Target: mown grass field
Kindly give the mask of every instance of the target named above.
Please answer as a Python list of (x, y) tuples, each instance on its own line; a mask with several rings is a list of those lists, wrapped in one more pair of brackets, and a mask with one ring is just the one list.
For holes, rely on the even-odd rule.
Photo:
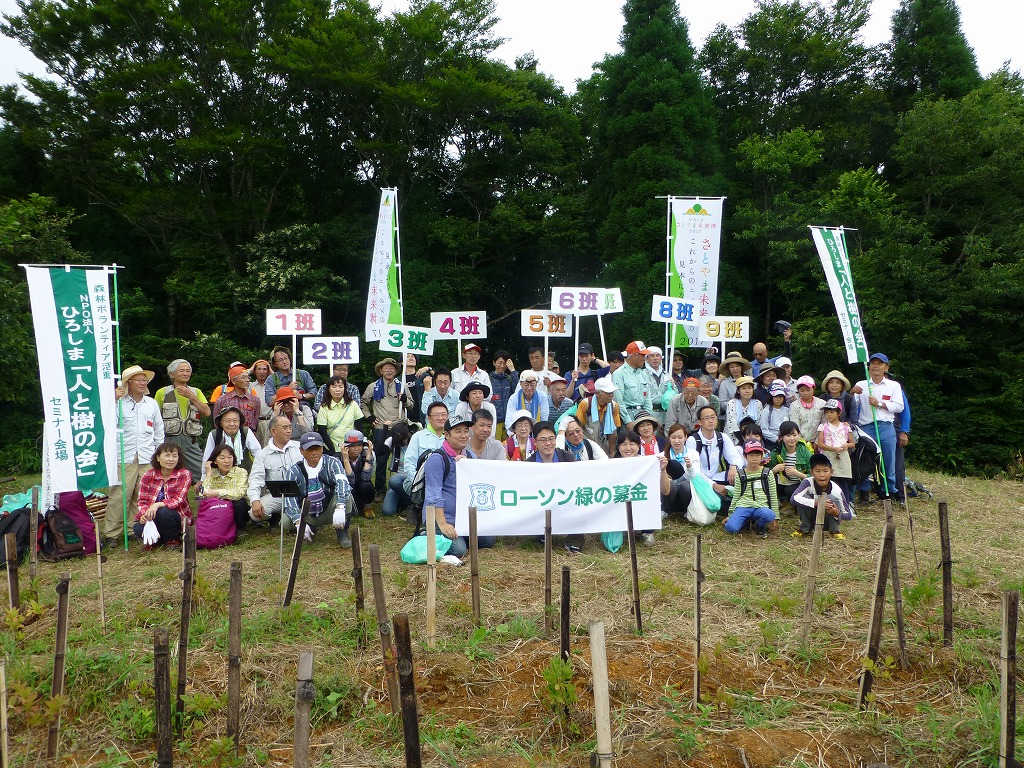
[[(628, 550), (611, 555), (589, 538), (582, 556), (555, 552), (554, 568), (572, 567), (572, 676), (561, 677), (552, 662), (559, 641), (543, 637), (543, 551), (536, 543), (507, 539), (481, 554), (483, 629), (472, 626), (469, 567), (438, 566), (438, 645), (425, 647), (425, 567), (404, 565), (397, 554), (411, 530), (402, 519), (360, 520), (366, 573), (368, 648), (360, 650), (349, 554), (325, 531), (303, 550), (293, 605), (282, 610), (276, 535), (251, 529), (233, 548), (200, 552), (189, 643), (186, 713), (175, 754), (176, 766), (290, 765), (296, 669), (299, 652), (313, 650), (317, 695), (313, 710), (313, 764), (325, 766), (404, 766), (401, 726), (389, 712), (365, 549), (380, 544), (388, 611), (408, 613), (412, 628), (424, 764), (434, 766), (585, 766), (595, 746), (588, 632), (590, 621), (604, 621), (608, 640), (615, 765), (712, 767), (857, 766), (872, 762), (932, 767), (996, 765), (1001, 591), (1024, 590), (1024, 487), (1016, 482), (956, 478), (912, 470), (911, 475), (950, 503), (956, 631), (952, 648), (943, 647), (937, 503), (912, 498), (916, 563), (905, 510), (898, 513), (897, 540), (911, 669), (900, 671), (890, 588), (874, 701), (866, 713), (855, 709), (876, 561), (885, 521), (881, 505), (866, 507), (845, 527), (846, 541), (825, 540), (819, 568), (811, 644), (799, 643), (810, 541), (789, 538), (797, 523), (791, 514), (769, 540), (726, 536), (719, 525), (703, 530), (703, 703), (692, 707), (693, 525), (670, 520), (654, 548), (638, 550), (645, 635), (633, 632)], [(62, 765), (150, 765), (154, 762), (153, 628), (170, 628), (174, 671), (181, 597), (181, 553), (116, 551), (104, 566), (107, 628), (100, 628), (95, 558), (63, 564), (41, 563), (38, 581), (29, 585), (27, 565), (22, 566), (22, 593), (34, 614), (26, 619), (8, 612), (2, 638), (10, 699), (12, 766), (42, 763), (55, 633), (55, 582), (63, 570), (72, 573), (65, 700), (62, 709)], [(242, 752), (237, 760), (224, 737), (226, 724), (228, 574), (231, 560), (243, 562)]]

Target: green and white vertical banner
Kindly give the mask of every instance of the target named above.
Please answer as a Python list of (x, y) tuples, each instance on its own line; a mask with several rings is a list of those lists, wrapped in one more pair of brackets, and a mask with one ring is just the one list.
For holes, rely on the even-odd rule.
[(382, 192), (370, 275), (365, 322), (365, 337), (367, 342), (381, 340), (386, 325), (403, 325), (403, 319), (400, 266), (399, 225), (398, 221), (397, 188), (383, 188)]
[(43, 485), (47, 495), (74, 490), (89, 491), (118, 483), (117, 468), (118, 439), (114, 396), (116, 361), (109, 289), (110, 268), (26, 267), (35, 334), (45, 421), (44, 430)]
[(860, 362), (866, 364), (869, 356), (855, 293), (843, 228), (834, 228), (810, 226), (811, 233), (820, 258), (835, 306), (848, 356), (848, 363)]
[(666, 279), (666, 294), (671, 297), (685, 299), (695, 307), (694, 322), (675, 325), (669, 346), (673, 348), (692, 347), (698, 336), (698, 325), (701, 318), (715, 316), (717, 309), (717, 294), (724, 197), (712, 198), (668, 197), (669, 232), (669, 249)]

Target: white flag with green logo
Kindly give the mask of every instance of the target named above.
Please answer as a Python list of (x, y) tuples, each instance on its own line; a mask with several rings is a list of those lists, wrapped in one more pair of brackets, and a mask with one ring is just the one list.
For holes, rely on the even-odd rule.
[(397, 188), (384, 188), (382, 192), (370, 275), (365, 322), (365, 337), (367, 341), (380, 340), (385, 326), (403, 324), (401, 301), (399, 262)]
[(673, 326), (671, 346), (681, 348), (694, 346), (697, 342), (701, 318), (712, 317), (717, 314), (717, 295), (724, 198), (703, 198), (669, 197), (669, 220), (670, 250), (668, 262), (668, 296), (685, 300), (694, 307), (692, 317)]
[(861, 322), (845, 240), (842, 228), (812, 227), (811, 231), (828, 283), (837, 313), (845, 344), (849, 363), (861, 362), (866, 364), (869, 356)]
[(118, 441), (114, 397), (116, 361), (111, 316), (108, 269), (26, 267), (35, 334), (44, 411), (44, 486), (52, 493), (103, 488), (117, 483), (117, 461)]

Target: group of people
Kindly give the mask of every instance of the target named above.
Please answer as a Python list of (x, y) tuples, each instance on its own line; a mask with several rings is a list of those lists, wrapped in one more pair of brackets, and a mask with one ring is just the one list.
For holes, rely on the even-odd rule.
[[(734, 350), (721, 359), (714, 347), (706, 351), (697, 368), (688, 368), (685, 353), (676, 349), (667, 368), (662, 350), (636, 340), (601, 361), (589, 343), (579, 345), (576, 366), (567, 376), (555, 371), (539, 347), (528, 350), (528, 364), (520, 374), (507, 350), (496, 350), (489, 373), (480, 366), (483, 350), (473, 342), (461, 349), (463, 365), (456, 369), (421, 367), (416, 357), (382, 359), (373, 367), (376, 378), (361, 390), (349, 381), (348, 365), (334, 365), (331, 377), (319, 388), (306, 370), (293, 369), (290, 350), (276, 346), (268, 360), (230, 363), (225, 381), (208, 398), (189, 383), (193, 371), (187, 360), (173, 360), (167, 370), (171, 384), (148, 396), (154, 373), (133, 365), (121, 374), (117, 408), (124, 436), (120, 486), (112, 486), (104, 534), (106, 544), (122, 535), (122, 503), (147, 547), (177, 542), (182, 522), (193, 518), (187, 492), (195, 485), (201, 513), (206, 498), (231, 501), (235, 529), (251, 524), (295, 530), (303, 501), (308, 502), (308, 538), (323, 526), (334, 527), (339, 545), (351, 546), (347, 528), (354, 516), (369, 515), (376, 499), (384, 516), (408, 512), (421, 530), (431, 507), (437, 532), (454, 540), (449, 554), (464, 555), (466, 543), (454, 534), (456, 465), (463, 459), (557, 463), (651, 455), (660, 457), (662, 511), (685, 517), (693, 498), (691, 479), (700, 473), (713, 489), (730, 533), (750, 526), (763, 535), (775, 527), (780, 503), (791, 502), (799, 512), (823, 489), (830, 492), (829, 520), (853, 516), (851, 456), (858, 428), (877, 440), (884, 460), (883, 492), (895, 496), (902, 483), (897, 453), (907, 442), (910, 412), (900, 385), (887, 376), (888, 358), (876, 353), (869, 362), (870, 378), (853, 385), (839, 370), (830, 371), (821, 383), (822, 397), (812, 376), (793, 377), (788, 328), (783, 355), (769, 359), (765, 344), (755, 344), (751, 362)], [(583, 536), (570, 536), (565, 545), (572, 553), (582, 550)], [(643, 544), (654, 544), (654, 531), (644, 531)], [(212, 429), (205, 433), (204, 418), (212, 418)]]

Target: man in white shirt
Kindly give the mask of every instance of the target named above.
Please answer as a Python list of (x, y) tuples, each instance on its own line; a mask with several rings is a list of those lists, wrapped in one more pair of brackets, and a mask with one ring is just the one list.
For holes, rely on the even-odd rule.
[(425, 409), (435, 402), (441, 402), (448, 410), (450, 414), (454, 413), (459, 403), (459, 397), (452, 387), (452, 372), (446, 368), (437, 368), (434, 373), (432, 389), (424, 393), (421, 403), (421, 408)]
[[(897, 414), (901, 414), (905, 407), (904, 395), (900, 384), (885, 375), (889, 368), (889, 360), (885, 354), (875, 353), (870, 356), (868, 366), (870, 379), (859, 381), (851, 391), (857, 400), (859, 416), (858, 426), (873, 439), (878, 439), (884, 465), (885, 483), (879, 490), (883, 498), (888, 495), (895, 503), (903, 497), (896, 483), (896, 435), (894, 423)], [(870, 490), (870, 479), (860, 484), (861, 500), (865, 501), (865, 493)], [(877, 436), (875, 431), (877, 421)]]
[(266, 481), (279, 481), (287, 479), (290, 468), (302, 459), (299, 443), (292, 439), (293, 427), (291, 421), (287, 416), (279, 415), (272, 417), (270, 429), (271, 438), (266, 446), (256, 454), (252, 470), (248, 479), (247, 496), (250, 502), (250, 518), (254, 521), (269, 520), (272, 526), (280, 520), (282, 509), (282, 498), (271, 496), (266, 490)]
[(698, 411), (698, 422), (700, 429), (693, 432), (686, 440), (687, 465), (692, 466), (691, 452), (697, 454), (699, 470), (704, 477), (711, 481), (716, 494), (720, 497), (722, 505), (719, 514), (723, 515), (727, 513), (731, 499), (727, 491), (733, 484), (738, 470), (745, 462), (739, 449), (732, 441), (716, 430), (718, 415), (714, 408), (707, 404)]
[[(424, 428), (414, 433), (406, 449), (403, 457), (402, 472), (404, 476), (404, 488), (407, 495), (411, 493), (411, 486), (416, 473), (420, 456), (441, 447), (444, 437), (444, 427), (449, 415), (449, 411), (443, 402), (435, 401), (428, 406), (426, 412), (426, 424)], [(419, 510), (415, 510), (416, 515), (419, 516)]]
[(492, 389), (489, 375), (478, 366), (482, 353), (481, 347), (473, 342), (464, 346), (462, 356), (465, 364), (451, 373), (451, 388), (456, 397), (460, 397), (463, 388), (471, 382), (477, 382), (487, 387), (488, 391)]
[(104, 522), (103, 546), (115, 545), (123, 533), (125, 516), (131, 521), (138, 512), (138, 500), (142, 474), (149, 469), (152, 456), (157, 446), (164, 442), (165, 432), (159, 406), (154, 399), (148, 396), (148, 386), (154, 377), (155, 373), (135, 365), (123, 370), (119, 390), (123, 393), (117, 404), (119, 423), (123, 431), (123, 452), (121, 456), (120, 476), (121, 484), (109, 487), (107, 511)]

